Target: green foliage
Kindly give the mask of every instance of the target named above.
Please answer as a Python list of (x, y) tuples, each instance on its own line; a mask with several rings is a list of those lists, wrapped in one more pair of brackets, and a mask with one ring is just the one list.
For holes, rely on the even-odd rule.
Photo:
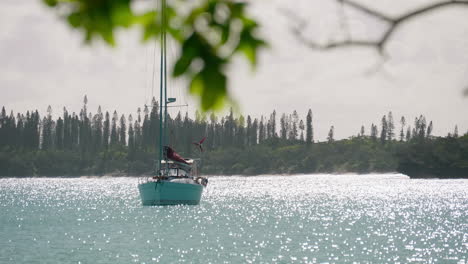
[(361, 139), (353, 138), (354, 139), (341, 140), (330, 143), (316, 143), (309, 147), (305, 142), (292, 142), (288, 140), (271, 140), (261, 144), (246, 149), (234, 148), (224, 148), (211, 151), (206, 155), (205, 160), (204, 172), (210, 174), (220, 174), (224, 175), (239, 174), (245, 175), (295, 173), (347, 173), (351, 172), (358, 173), (385, 172), (392, 172), (396, 171), (398, 161), (391, 149), (376, 142), (370, 138)]
[[(414, 177), (468, 177), (468, 134), (462, 137), (452, 136), (441, 138), (426, 133), (425, 118), (421, 116), (415, 120), (414, 137), (407, 141), (386, 138), (384, 142), (377, 140), (377, 127), (372, 125), (371, 136), (367, 136), (361, 131), (358, 136), (336, 141), (331, 134), (326, 142), (313, 142), (311, 133), (305, 138), (298, 138), (297, 132), (298, 114), (282, 115), (280, 124), (281, 136), (277, 137), (274, 127), (276, 112), (271, 113), (269, 121), (263, 118), (259, 121), (248, 116), (246, 122), (243, 116), (235, 116), (231, 110), (228, 115), (219, 118), (212, 114), (208, 121), (205, 115), (197, 113), (195, 120), (178, 113), (175, 118), (169, 116), (168, 127), (171, 146), (184, 157), (203, 158), (202, 171), (207, 174), (224, 175), (240, 174), (245, 175), (292, 173), (341, 173), (348, 172), (361, 173), (398, 171)], [(51, 116), (51, 108), (47, 117), (41, 119), (37, 111), (16, 115), (7, 115), (4, 108), (0, 113), (0, 176), (69, 176), (92, 175), (131, 175), (152, 174), (157, 156), (159, 128), (158, 105), (155, 101), (151, 111), (146, 107), (143, 118), (139, 110), (136, 120), (131, 115), (127, 120), (123, 114), (118, 122), (118, 112), (114, 112), (111, 122), (109, 112), (104, 115), (100, 108), (95, 116), (89, 112), (85, 102), (79, 116), (64, 111), (63, 116), (54, 121)], [(200, 153), (191, 143), (207, 137), (203, 146), (206, 152)], [(312, 116), (309, 110), (308, 129), (312, 133)], [(389, 122), (383, 122), (382, 126), (387, 126)]]
[(415, 138), (407, 144), (402, 146), (397, 153), (399, 161), (398, 171), (416, 177), (463, 178), (468, 178), (468, 135), (459, 138), (451, 136), (444, 138), (425, 139)]
[[(138, 27), (143, 31), (143, 41), (160, 38), (163, 26), (178, 44), (179, 54), (171, 73), (175, 77), (187, 77), (190, 81), (189, 91), (200, 98), (200, 105), (204, 111), (220, 109), (229, 97), (226, 71), (235, 56), (243, 55), (254, 68), (257, 63), (258, 51), (267, 44), (255, 34), (260, 25), (247, 15), (247, 3), (228, 0), (201, 0), (196, 4), (179, 1), (169, 1), (165, 6), (166, 11), (164, 17), (161, 11), (147, 10), (140, 13), (136, 11), (134, 7), (136, 0), (43, 0), (46, 5), (59, 11), (61, 15), (65, 17), (70, 26), (83, 32), (86, 42), (90, 43), (93, 39), (100, 38), (112, 46), (116, 45), (115, 32), (119, 29)], [(189, 12), (184, 11), (189, 6)]]

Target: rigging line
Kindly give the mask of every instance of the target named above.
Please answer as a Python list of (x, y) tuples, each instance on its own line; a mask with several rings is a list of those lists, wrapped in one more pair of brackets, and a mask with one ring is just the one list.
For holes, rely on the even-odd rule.
[(155, 40), (154, 44), (153, 53), (153, 70), (151, 84), (151, 100), (153, 99), (154, 95), (154, 84), (155, 76), (156, 54), (157, 43)]
[(166, 106), (169, 108), (182, 107), (186, 107), (189, 105), (187, 104), (183, 104), (179, 105), (172, 105)]
[[(168, 83), (169, 87), (172, 87), (171, 91), (168, 95), (172, 97), (176, 97), (178, 101), (179, 100), (179, 96), (178, 91), (179, 91), (177, 83), (175, 77), (174, 79), (170, 73), (169, 72)], [(169, 65), (173, 65), (175, 63), (176, 57), (174, 54), (174, 47), (173, 40), (170, 36), (167, 40), (168, 53), (168, 57)]]
[(148, 73), (148, 48), (145, 44), (145, 59), (144, 76), (144, 90), (143, 94), (144, 98), (143, 97), (145, 104), (144, 102), (145, 106), (147, 102), (147, 94), (146, 94), (148, 90), (148, 77), (147, 79)]

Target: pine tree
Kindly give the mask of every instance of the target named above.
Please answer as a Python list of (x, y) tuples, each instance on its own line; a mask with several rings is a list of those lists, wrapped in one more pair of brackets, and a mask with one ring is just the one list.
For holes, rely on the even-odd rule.
[(7, 116), (6, 111), (4, 106), (2, 106), (2, 109), (0, 115), (0, 128), (4, 128), (5, 127), (6, 119), (7, 121)]
[(63, 150), (64, 148), (64, 122), (62, 118), (60, 116), (57, 122), (55, 130), (55, 138), (56, 148), (60, 150)]
[(47, 109), (47, 116), (44, 117), (42, 123), (42, 149), (47, 150), (52, 149), (53, 145), (52, 131), (53, 131), (52, 110), (51, 106), (49, 105)]
[(426, 136), (427, 138), (431, 138), (433, 129), (433, 123), (431, 120), (427, 128)]
[(427, 126), (426, 119), (424, 116), (419, 117), (421, 118), (421, 123), (420, 138), (423, 139), (427, 136), (425, 135)]
[(232, 146), (234, 141), (234, 123), (233, 110), (231, 106), (230, 111), (230, 112), (225, 122), (225, 130), (226, 135), (225, 135), (227, 146)]
[(380, 140), (383, 145), (386, 142), (388, 134), (388, 125), (385, 114), (382, 118), (381, 125), (381, 133)]
[(303, 142), (304, 142), (304, 132), (305, 126), (303, 120), (301, 119), (299, 123), (299, 130), (301, 131), (300, 134), (300, 141)]
[(106, 111), (105, 118), (103, 126), (103, 137), (102, 142), (103, 140), (103, 146), (105, 150), (107, 150), (109, 145), (110, 137), (110, 117), (109, 112)]
[(142, 133), (140, 123), (139, 124), (138, 120), (135, 120), (133, 128), (134, 128), (134, 146), (135, 150), (139, 150), (141, 147)]
[(64, 122), (63, 131), (63, 141), (64, 149), (68, 150), (72, 150), (73, 148), (71, 133), (71, 127), (72, 119), (70, 115), (69, 115), (67, 110), (64, 106), (63, 111), (63, 118)]
[(112, 119), (111, 128), (110, 141), (110, 145), (113, 146), (117, 145), (119, 141), (119, 137), (117, 129), (117, 126), (118, 116), (116, 111), (114, 111)]
[(400, 120), (401, 125), (400, 136), (400, 142), (402, 142), (403, 141), (405, 136), (404, 131), (406, 123), (406, 120), (404, 116), (402, 116)]
[(103, 122), (104, 116), (102, 112), (101, 106), (99, 106), (98, 109), (97, 113), (93, 118), (92, 131), (93, 137), (92, 135), (93, 143), (93, 147), (92, 145), (93, 152), (99, 152), (103, 146), (104, 145), (103, 140)]
[(4, 107), (2, 107), (2, 111), (0, 113), (0, 150), (2, 150), (2, 147), (7, 145), (7, 141), (6, 139), (8, 135), (8, 130), (10, 129), (6, 126), (9, 122), (8, 118), (6, 114), (6, 111)]
[(423, 140), (425, 138), (426, 130), (426, 120), (424, 116), (422, 115), (421, 114), (419, 118), (415, 118), (415, 131), (413, 132), (413, 136), (415, 136), (416, 135), (419, 140)]
[(251, 143), (252, 135), (252, 121), (250, 115), (248, 115), (247, 120), (246, 135), (246, 145), (249, 146), (253, 145), (252, 141)]
[(126, 130), (127, 132), (126, 123), (126, 119), (123, 113), (120, 119), (119, 136), (119, 144), (123, 146), (126, 146)]
[(298, 126), (299, 118), (298, 114), (296, 110), (294, 110), (291, 118), (290, 119), (292, 123), (291, 130), (291, 134), (290, 139), (293, 140), (297, 140), (299, 134), (298, 131)]
[(411, 132), (411, 127), (410, 125), (407, 129), (406, 136), (406, 141), (408, 142), (410, 141), (412, 137)]
[(32, 148), (36, 150), (39, 149), (40, 141), (40, 116), (37, 110), (35, 110), (31, 116), (32, 118)]
[(94, 140), (93, 135), (92, 123), (91, 122), (93, 118), (93, 116), (91, 112), (89, 112), (88, 115), (86, 126), (85, 134), (86, 140), (86, 151), (92, 151), (96, 150), (96, 146), (93, 144)]
[(267, 130), (266, 139), (274, 138), (273, 137), (271, 134), (271, 120), (268, 120), (266, 126), (266, 132)]
[(71, 133), (70, 131), (71, 138), (70, 142), (73, 150), (77, 149), (79, 146), (79, 120), (77, 115), (73, 112), (72, 114), (71, 121)]
[(251, 131), (250, 136), (250, 141), (251, 145), (255, 145), (257, 144), (258, 132), (258, 120), (255, 118), (254, 122), (253, 122)]
[(210, 117), (210, 122), (208, 131), (207, 140), (206, 138), (208, 144), (205, 144), (207, 148), (211, 150), (215, 148), (217, 146), (218, 142), (218, 140), (216, 132), (217, 122), (217, 118), (215, 114), (211, 112)]
[(271, 138), (277, 138), (276, 129), (276, 110), (274, 110), (270, 117), (270, 134)]
[(453, 131), (453, 136), (454, 138), (458, 138), (459, 136), (458, 131), (458, 127), (459, 126), (455, 125), (454, 132)]
[(134, 127), (135, 135), (135, 149), (140, 149), (142, 146), (142, 137), (141, 118), (141, 108), (137, 108), (137, 118), (135, 121)]
[(259, 144), (263, 143), (264, 139), (265, 141), (266, 135), (264, 126), (264, 118), (262, 114), (260, 121), (259, 128), (259, 140), (258, 138)]
[(21, 140), (23, 143), (23, 147), (28, 150), (33, 149), (33, 135), (34, 137), (33, 130), (33, 124), (31, 116), (30, 111), (27, 111), (23, 119), (24, 125), (24, 131), (23, 136), (21, 139)]
[(387, 131), (387, 138), (385, 138), (389, 141), (391, 141), (393, 140), (395, 135), (394, 130), (395, 127), (393, 117), (391, 110), (388, 114), (387, 125), (386, 127)]
[(24, 134), (24, 115), (17, 114), (17, 123), (15, 122), (15, 118), (13, 112), (14, 111), (12, 111), (9, 118), (9, 123), (8, 127), (9, 129), (7, 132), (8, 138), (12, 138), (12, 142), (8, 144), (8, 141), (7, 144), (13, 147), (22, 148), (24, 147), (24, 140), (23, 142)]
[(2, 110), (0, 114), (0, 150), (3, 146), (7, 145), (7, 133), (8, 129), (7, 125), (8, 121), (8, 116), (7, 118), (5, 107), (2, 107)]
[(359, 136), (362, 137), (366, 136), (365, 135), (365, 128), (363, 124), (361, 127)]
[(81, 111), (80, 112), (79, 133), (79, 147), (82, 153), (86, 152), (90, 149), (91, 145), (90, 131), (91, 131), (90, 125), (90, 121), (88, 117), (87, 106), (88, 100), (86, 95), (85, 94), (83, 101), (83, 107)]
[(145, 104), (144, 111), (144, 115), (142, 129), (142, 139), (143, 137), (142, 144), (143, 148), (146, 150), (152, 149), (151, 146), (151, 138), (150, 127), (149, 110), (147, 106)]
[(311, 109), (309, 109), (306, 120), (306, 142), (309, 146), (313, 141), (313, 134), (312, 117), (312, 113)]
[(372, 122), (371, 129), (371, 135), (370, 135), (372, 140), (375, 141), (377, 141), (378, 129), (376, 124), (375, 126)]
[(175, 119), (171, 120), (169, 129), (170, 135), (170, 144), (174, 146), (175, 149), (182, 149), (183, 145), (183, 143), (179, 140), (178, 139), (183, 137), (182, 115), (180, 111), (178, 111), (178, 112)]
[(185, 149), (184, 153), (188, 156), (190, 156), (192, 152), (192, 137), (191, 133), (193, 125), (195, 125), (191, 121), (188, 115), (188, 113), (186, 113), (183, 123), (184, 130), (186, 131), (185, 135), (184, 146), (185, 144)]
[(129, 153), (131, 158), (133, 158), (135, 151), (135, 134), (133, 124), (133, 118), (131, 114), (130, 114), (128, 118), (128, 122), (129, 126), (128, 131), (128, 147)]
[(20, 139), (23, 144), (22, 144), (25, 149), (32, 149), (32, 136), (33, 138), (32, 129), (32, 124), (30, 111), (26, 111), (26, 113), (23, 119), (24, 126), (22, 138)]
[(327, 139), (328, 143), (330, 143), (334, 142), (334, 126), (331, 126), (329, 131), (328, 134)]
[(83, 111), (85, 116), (87, 116), (87, 106), (88, 100), (87, 95), (85, 95), (83, 101), (83, 105), (84, 103), (83, 107)]
[[(291, 141), (295, 140), (294, 127), (293, 122), (294, 124), (292, 115), (286, 115), (286, 123), (287, 139), (291, 140)], [(297, 128), (296, 129), (297, 131)]]
[(285, 114), (283, 113), (280, 119), (280, 135), (281, 139), (286, 140), (287, 138), (287, 119)]
[[(152, 109), (150, 115), (149, 125), (148, 142), (150, 149), (150, 150), (154, 151), (156, 150), (159, 143), (159, 139), (158, 141), (160, 131), (159, 130), (159, 105), (157, 101), (153, 97), (152, 104)], [(167, 120), (168, 124), (171, 121)]]
[[(9, 146), (13, 148), (19, 148), (23, 145), (21, 143), (23, 129), (22, 120), (18, 112), (18, 122), (16, 122), (15, 117), (12, 110), (9, 116), (6, 114), (6, 110), (3, 107), (0, 116), (0, 153), (2, 150), (2, 146)], [(0, 166), (1, 168), (1, 163)]]
[(243, 115), (240, 115), (238, 119), (236, 121), (238, 122), (235, 122), (235, 128), (236, 133), (235, 137), (236, 141), (235, 145), (239, 147), (244, 147), (245, 145), (246, 138), (245, 129), (245, 117), (244, 119)]

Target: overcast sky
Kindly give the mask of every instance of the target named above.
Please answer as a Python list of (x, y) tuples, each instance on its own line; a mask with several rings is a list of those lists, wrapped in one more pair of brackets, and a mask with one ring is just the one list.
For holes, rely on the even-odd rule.
[[(230, 71), (230, 85), (232, 97), (238, 101), (242, 113), (255, 116), (268, 115), (275, 109), (279, 113), (297, 110), (303, 119), (309, 107), (313, 110), (315, 131), (318, 139), (324, 139), (330, 126), (334, 125), (337, 139), (355, 135), (363, 124), (368, 134), (371, 123), (379, 123), (382, 116), (392, 110), (396, 122), (403, 114), (411, 124), (415, 116), (422, 114), (434, 122), (434, 133), (445, 136), (457, 123), (461, 134), (468, 130), (468, 97), (462, 97), (462, 90), (468, 86), (468, 8), (451, 8), (415, 19), (397, 31), (387, 49), (391, 58), (380, 71), (369, 75), (369, 71), (380, 59), (373, 50), (359, 49), (346, 49), (329, 52), (322, 52), (311, 50), (298, 41), (290, 31), (291, 21), (281, 14), (280, 9), (293, 8), (297, 16), (308, 19), (310, 24), (305, 33), (314, 40), (323, 41), (339, 37), (341, 33), (337, 14), (340, 10), (329, 0), (296, 0), (291, 7), (292, 0), (256, 0), (250, 12), (258, 18), (262, 26), (261, 35), (269, 41), (271, 48), (261, 53), (259, 66), (254, 73), (244, 61), (237, 61)], [(138, 107), (150, 102), (153, 52), (154, 44), (143, 45), (139, 42), (140, 36), (138, 31), (125, 32), (118, 35), (119, 46), (113, 49), (99, 43), (89, 46), (83, 45), (81, 33), (73, 31), (37, 0), (1, 0), (0, 8), (0, 105), (16, 112), (37, 109), (44, 114), (49, 104), (58, 115), (64, 106), (71, 111), (79, 111), (84, 94), (88, 96), (90, 110), (94, 112), (99, 104), (105, 110), (117, 110), (121, 113), (134, 113)], [(354, 37), (376, 37), (385, 26), (349, 9), (346, 14), (350, 20), (349, 24)], [(432, 2), (427, 0), (400, 0), (360, 1), (391, 15), (397, 15), (408, 10)], [(196, 104), (179, 92), (180, 101), (190, 103), (189, 111), (196, 110)], [(177, 81), (172, 83), (175, 88), (183, 87), (183, 82)], [(175, 48), (171, 47), (170, 55), (175, 53)]]

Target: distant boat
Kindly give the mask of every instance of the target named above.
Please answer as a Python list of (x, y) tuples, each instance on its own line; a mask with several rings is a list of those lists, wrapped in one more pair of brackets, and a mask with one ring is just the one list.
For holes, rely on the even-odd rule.
[(207, 183), (207, 179), (203, 177), (198, 177), (187, 174), (194, 170), (196, 163), (194, 160), (186, 160), (190, 165), (191, 170), (187, 170), (183, 168), (176, 162), (163, 160), (161, 163), (162, 167), (160, 175), (154, 177), (150, 180), (144, 183), (138, 185), (139, 190), (143, 206), (144, 205), (177, 205), (181, 204), (186, 205), (198, 205), (201, 199), (203, 190)]
[[(167, 98), (166, 45), (166, 0), (161, 0), (161, 7), (162, 29), (161, 34), (161, 50), (160, 91), (160, 117), (159, 150), (159, 154), (157, 167), (155, 175), (151, 178), (147, 178), (142, 182), (138, 184), (138, 187), (141, 199), (143, 205), (196, 205), (200, 203), (202, 193), (208, 182), (207, 178), (199, 176), (199, 164), (198, 160), (190, 159), (184, 159), (169, 146), (167, 128), (167, 123), (168, 115), (167, 108), (168, 104), (175, 102), (177, 98)], [(204, 138), (195, 145), (203, 152), (202, 145)]]

